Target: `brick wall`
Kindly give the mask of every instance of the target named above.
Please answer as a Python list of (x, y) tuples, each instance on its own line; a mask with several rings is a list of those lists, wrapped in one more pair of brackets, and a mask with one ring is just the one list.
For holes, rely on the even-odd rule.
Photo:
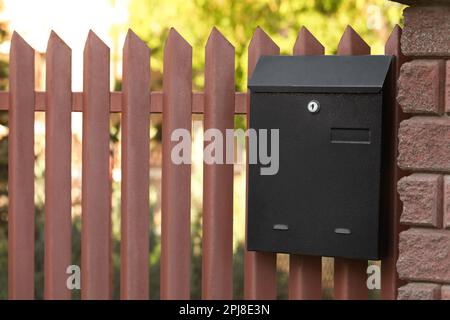
[(398, 182), (398, 192), (403, 205), (401, 223), (409, 227), (400, 234), (399, 255), (397, 269), (400, 278), (406, 280), (407, 284), (399, 289), (398, 299), (450, 299), (450, 112), (450, 0), (398, 0), (411, 6), (404, 10), (405, 26), (401, 41), (403, 53), (411, 60), (402, 66), (398, 83), (397, 99), (404, 112), (410, 114), (410, 118), (401, 122), (398, 134), (399, 143), (398, 166), (410, 173)]

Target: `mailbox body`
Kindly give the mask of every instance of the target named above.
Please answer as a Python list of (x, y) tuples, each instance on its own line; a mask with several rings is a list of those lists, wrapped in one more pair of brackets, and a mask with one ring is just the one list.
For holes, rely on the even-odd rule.
[[(249, 164), (247, 247), (250, 250), (377, 260), (383, 255), (385, 240), (385, 218), (388, 213), (387, 200), (383, 191), (386, 186), (386, 166), (389, 156), (387, 149), (388, 137), (384, 133), (387, 122), (387, 112), (386, 83), (392, 58), (387, 56), (371, 56), (353, 57), (326, 56), (322, 57), (262, 57), (258, 63), (249, 86), (251, 93), (250, 129), (279, 129), (279, 169), (276, 175), (261, 175), (261, 169), (265, 165)], [(321, 107), (317, 113), (310, 112), (307, 107), (310, 101), (317, 101)], [(368, 74), (374, 67), (378, 67), (374, 80)], [(305, 68), (315, 69), (315, 79)]]

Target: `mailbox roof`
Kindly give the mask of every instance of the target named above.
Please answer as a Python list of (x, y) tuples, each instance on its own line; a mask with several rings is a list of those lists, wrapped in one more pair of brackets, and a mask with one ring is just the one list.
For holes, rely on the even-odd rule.
[(291, 92), (314, 93), (376, 93), (382, 90), (393, 56), (379, 55), (351, 56), (341, 56), (333, 55), (331, 56), (261, 56), (254, 70), (248, 86), (252, 92)]

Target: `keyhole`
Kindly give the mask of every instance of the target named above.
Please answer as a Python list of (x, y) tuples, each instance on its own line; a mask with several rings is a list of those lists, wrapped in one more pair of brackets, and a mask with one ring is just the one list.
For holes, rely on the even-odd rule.
[(320, 105), (318, 101), (313, 100), (309, 102), (307, 108), (309, 112), (313, 113), (317, 113), (319, 111), (320, 107)]

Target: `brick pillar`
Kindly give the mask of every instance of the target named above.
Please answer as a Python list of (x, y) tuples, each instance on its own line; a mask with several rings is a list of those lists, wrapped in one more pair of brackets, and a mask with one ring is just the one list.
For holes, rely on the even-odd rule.
[(411, 174), (398, 181), (398, 190), (403, 206), (401, 223), (410, 227), (400, 234), (399, 255), (397, 270), (401, 279), (405, 280), (409, 283), (399, 289), (398, 299), (450, 299), (450, 112), (450, 0), (401, 0), (397, 1), (411, 6), (404, 10), (405, 25), (401, 40), (402, 51), (411, 60), (402, 66), (398, 83), (397, 99), (404, 112), (412, 116), (400, 124), (399, 133), (398, 165)]

